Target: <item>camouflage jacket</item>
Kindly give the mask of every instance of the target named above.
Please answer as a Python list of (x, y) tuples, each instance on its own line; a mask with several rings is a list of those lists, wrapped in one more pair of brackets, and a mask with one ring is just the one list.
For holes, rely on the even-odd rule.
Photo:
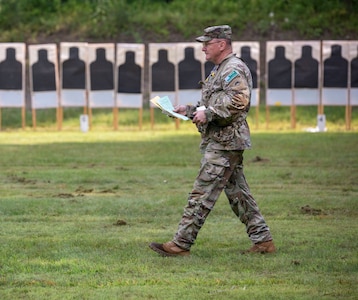
[(196, 109), (201, 106), (205, 106), (205, 112), (208, 122), (203, 126), (198, 126), (198, 129), (202, 137), (201, 149), (205, 148), (210, 143), (211, 149), (224, 150), (244, 150), (251, 147), (250, 134), (249, 127), (246, 120), (246, 117), (250, 107), (250, 101), (252, 86), (252, 79), (251, 74), (246, 64), (234, 54), (230, 54), (221, 64), (214, 67), (210, 74), (202, 84), (202, 95), (201, 99), (196, 106), (187, 106), (187, 115), (191, 116)]

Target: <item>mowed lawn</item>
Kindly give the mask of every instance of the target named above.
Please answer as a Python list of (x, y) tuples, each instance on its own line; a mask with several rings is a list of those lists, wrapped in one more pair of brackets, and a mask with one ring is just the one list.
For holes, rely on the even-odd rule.
[(332, 132), (318, 133), (294, 132), (278, 133), (252, 132), (253, 149), (245, 152), (245, 173), (251, 189), (272, 232), (278, 251), (269, 255), (241, 255), (240, 251), (251, 246), (244, 227), (231, 211), (226, 198), (222, 195), (201, 231), (189, 258), (162, 258), (148, 248), (151, 241), (165, 242), (171, 239), (176, 229), (199, 166), (200, 156), (198, 149), (199, 137), (194, 129), (152, 130), (74, 132), (36, 132), (20, 131), (0, 132), (0, 299), (357, 299), (358, 247), (358, 134), (354, 132)]

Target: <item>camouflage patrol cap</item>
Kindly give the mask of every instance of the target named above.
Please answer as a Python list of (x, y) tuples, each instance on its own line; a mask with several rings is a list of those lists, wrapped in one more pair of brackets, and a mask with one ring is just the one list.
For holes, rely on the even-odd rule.
[(200, 36), (196, 38), (196, 41), (201, 42), (207, 42), (211, 40), (216, 38), (219, 39), (227, 39), (231, 40), (232, 31), (230, 26), (226, 25), (218, 25), (220, 26), (215, 26), (207, 27), (204, 31), (204, 35)]

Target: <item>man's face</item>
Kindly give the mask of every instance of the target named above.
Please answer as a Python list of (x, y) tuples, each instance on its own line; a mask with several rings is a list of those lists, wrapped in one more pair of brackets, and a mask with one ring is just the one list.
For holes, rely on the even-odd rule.
[(214, 39), (207, 42), (203, 42), (202, 46), (203, 44), (202, 50), (206, 55), (206, 60), (213, 62), (215, 65), (217, 61), (217, 60), (221, 53), (222, 46), (224, 42), (223, 40), (218, 39)]

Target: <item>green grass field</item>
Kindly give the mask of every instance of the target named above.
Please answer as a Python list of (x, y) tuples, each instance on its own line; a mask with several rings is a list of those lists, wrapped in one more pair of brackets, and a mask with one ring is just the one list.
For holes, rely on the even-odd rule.
[[(292, 123), (290, 111), (290, 107), (282, 107), (280, 106), (270, 107), (267, 113), (265, 105), (260, 105), (259, 109), (252, 107), (248, 116), (248, 121), (252, 130), (256, 131), (285, 132), (289, 131), (299, 132), (306, 131), (307, 128), (314, 128), (317, 124), (317, 118), (318, 108), (314, 106), (296, 106), (295, 128), (292, 128)], [(151, 120), (151, 112), (146, 105), (143, 109), (141, 119), (138, 109), (120, 109), (118, 113), (118, 129), (121, 131), (131, 131), (139, 129), (139, 124), (141, 121), (143, 130), (157, 129), (164, 130), (172, 129), (176, 126), (170, 126), (174, 121), (167, 117), (157, 109), (153, 110), (154, 120)], [(326, 116), (327, 128), (328, 131), (347, 131), (347, 125), (345, 106), (328, 106), (323, 108)], [(10, 131), (22, 129), (22, 121), (21, 110), (17, 108), (2, 108), (0, 111), (0, 131)], [(111, 109), (92, 109), (92, 130), (97, 131), (106, 131), (114, 129), (113, 122), (114, 116)], [(36, 111), (36, 130), (41, 131), (57, 131), (56, 113), (56, 109), (45, 109)], [(62, 131), (78, 131), (80, 128), (79, 117), (83, 112), (83, 108), (65, 108), (63, 111), (63, 118)], [(349, 131), (358, 132), (358, 107), (352, 107)], [(25, 130), (34, 130), (33, 117), (31, 110), (26, 110), (24, 116)], [(187, 129), (192, 127), (191, 123), (185, 122), (180, 125)]]
[(0, 299), (9, 299), (356, 299), (358, 292), (357, 284), (358, 262), (357, 250), (358, 210), (358, 132), (337, 131), (321, 133), (308, 133), (300, 131), (265, 132), (252, 130), (253, 149), (245, 152), (245, 173), (252, 191), (271, 229), (278, 251), (270, 255), (241, 255), (239, 251), (251, 247), (244, 227), (231, 211), (226, 198), (222, 195), (200, 233), (189, 258), (162, 258), (148, 248), (151, 241), (164, 242), (172, 238), (180, 218), (199, 165), (200, 155), (198, 151), (199, 136), (189, 124), (177, 130), (170, 124), (160, 124), (161, 130), (138, 130), (135, 126), (130, 130), (94, 130), (84, 134), (77, 129), (59, 132), (55, 130), (12, 130), (0, 132), (0, 219), (1, 223), (0, 270)]

